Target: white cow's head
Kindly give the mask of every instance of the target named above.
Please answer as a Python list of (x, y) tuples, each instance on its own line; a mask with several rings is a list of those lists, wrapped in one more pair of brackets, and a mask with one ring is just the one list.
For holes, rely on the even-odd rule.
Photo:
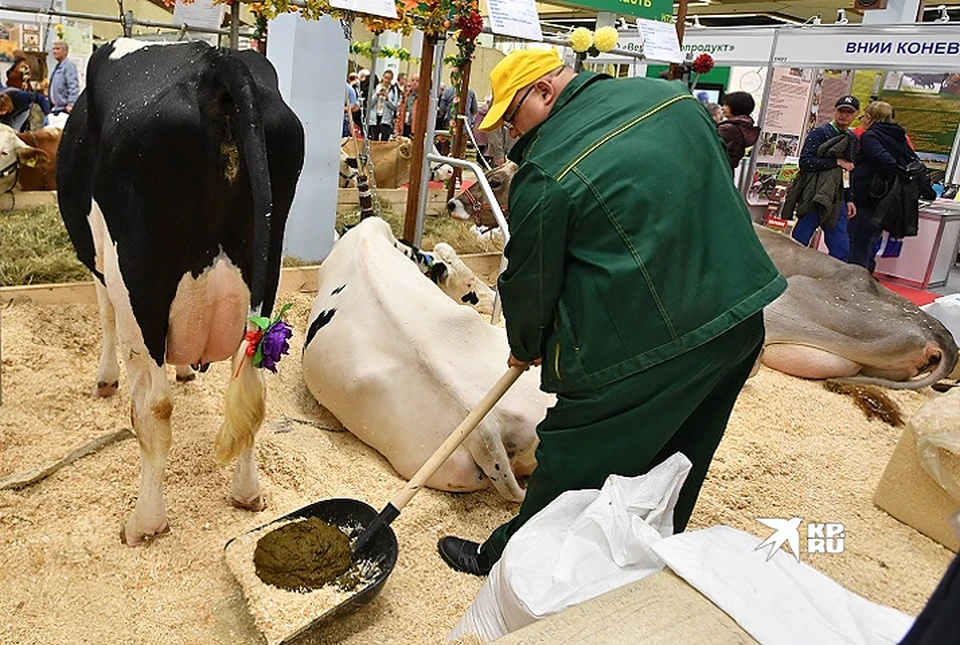
[(432, 249), (436, 260), (443, 263), (447, 268), (446, 275), (439, 279), (438, 284), (445, 293), (457, 302), (474, 306), (480, 312), (486, 314), (492, 314), (495, 293), (491, 288), (475, 275), (457, 255), (453, 248), (449, 244), (439, 243)]
[(20, 163), (32, 166), (45, 157), (45, 152), (29, 146), (20, 140), (13, 128), (0, 123), (0, 194), (12, 191), (16, 186)]

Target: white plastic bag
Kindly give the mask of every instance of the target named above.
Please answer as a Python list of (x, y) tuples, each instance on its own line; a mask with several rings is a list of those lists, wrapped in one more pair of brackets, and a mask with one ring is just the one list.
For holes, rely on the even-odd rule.
[(471, 633), (485, 640), (493, 640), (542, 618), (658, 571), (664, 565), (651, 548), (653, 544), (673, 534), (673, 511), (678, 495), (691, 467), (690, 461), (683, 454), (677, 453), (645, 475), (631, 478), (610, 475), (602, 489), (570, 491), (557, 498), (515, 533), (472, 604), (448, 636), (451, 640)]
[(792, 645), (796, 643), (815, 643), (819, 645), (891, 645), (900, 641), (913, 623), (913, 619), (895, 609), (874, 603), (846, 589), (825, 575), (778, 549), (768, 562), (766, 550), (755, 550), (761, 539), (727, 526), (716, 526), (708, 529), (680, 534), (658, 542), (654, 548), (670, 569), (722, 609), (756, 640), (765, 645)]

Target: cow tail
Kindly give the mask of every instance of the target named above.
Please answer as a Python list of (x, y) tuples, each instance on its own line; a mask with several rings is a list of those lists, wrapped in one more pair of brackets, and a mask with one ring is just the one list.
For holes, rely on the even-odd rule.
[[(221, 50), (217, 66), (217, 79), (225, 88), (233, 107), (231, 111), (225, 110), (232, 136), (238, 143), (240, 164), (245, 170), (249, 181), (252, 201), (253, 231), (250, 272), (251, 288), (251, 310), (268, 319), (272, 313), (276, 284), (269, 294), (267, 281), (269, 262), (280, 262), (279, 250), (276, 257), (271, 257), (272, 222), (272, 189), (269, 172), (265, 134), (255, 81), (246, 65), (231, 52)], [(226, 395), (224, 420), (216, 436), (215, 445), (216, 459), (221, 463), (227, 463), (253, 447), (255, 434), (264, 419), (265, 404), (264, 383), (262, 377), (250, 360), (244, 360), (230, 381)], [(234, 361), (234, 369), (243, 356), (242, 348)]]
[(905, 381), (895, 381), (881, 377), (855, 376), (831, 379), (829, 380), (856, 385), (873, 385), (895, 390), (918, 390), (924, 387), (930, 386), (949, 376), (956, 362), (956, 354), (949, 356), (943, 353), (935, 369), (924, 377)]
[(272, 233), (272, 190), (269, 171), (265, 133), (254, 79), (246, 65), (229, 51), (221, 51), (220, 79), (226, 86), (236, 109), (231, 128), (239, 143), (241, 163), (246, 169), (250, 184), (254, 218), (251, 274), (251, 307), (259, 316), (271, 317), (275, 292), (267, 293), (268, 266), (271, 261), (280, 262), (279, 252), (272, 258), (270, 252)]
[[(247, 359), (242, 364), (235, 378), (230, 379), (226, 395), (224, 419), (218, 431), (215, 441), (215, 456), (219, 463), (226, 464), (237, 458), (245, 450), (251, 449), (254, 444), (254, 437), (265, 416), (265, 384), (260, 370), (254, 367), (251, 360)], [(234, 361), (234, 368), (243, 355), (242, 349)]]

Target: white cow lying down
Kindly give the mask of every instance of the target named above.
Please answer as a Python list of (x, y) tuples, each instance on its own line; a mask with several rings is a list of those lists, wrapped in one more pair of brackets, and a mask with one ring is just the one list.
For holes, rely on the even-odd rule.
[[(341, 238), (319, 268), (318, 295), (311, 311), (303, 356), (303, 372), (307, 387), (352, 433), (385, 456), (402, 476), (410, 478), (506, 370), (508, 347), (505, 330), (491, 325), (472, 308), (458, 305), (419, 271), (416, 265), (394, 247), (394, 238), (386, 221), (369, 217)], [(539, 373), (534, 369), (526, 372), (426, 485), (435, 489), (472, 492), (492, 484), (505, 499), (521, 501), (524, 493), (516, 480), (535, 468), (535, 427), (554, 398), (539, 391)]]

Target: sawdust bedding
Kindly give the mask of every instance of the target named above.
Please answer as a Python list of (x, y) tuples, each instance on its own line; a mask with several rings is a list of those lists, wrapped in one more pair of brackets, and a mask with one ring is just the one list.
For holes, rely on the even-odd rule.
[[(225, 542), (289, 511), (319, 499), (348, 496), (381, 508), (403, 483), (385, 459), (344, 431), (332, 416), (319, 407), (303, 385), (298, 358), (312, 296), (299, 294), (280, 298), (292, 302), (291, 321), (298, 332), (278, 375), (268, 375), (268, 418), (258, 437), (258, 461), (267, 510), (255, 515), (227, 504), (231, 469), (215, 465), (211, 448), (222, 410), (229, 366), (220, 363), (191, 383), (174, 384), (174, 438), (164, 483), (171, 533), (139, 549), (120, 546), (119, 529), (136, 501), (140, 452), (132, 439), (110, 445), (22, 491), (0, 491), (0, 636), (3, 643), (255, 643), (261, 641), (240, 588), (224, 561)], [(820, 384), (798, 380), (764, 368), (744, 389), (693, 516), (692, 529), (723, 523), (765, 537), (768, 531), (753, 518), (801, 516), (806, 521), (842, 522), (847, 530), (844, 553), (806, 556), (804, 560), (858, 594), (916, 615), (948, 566), (952, 553), (871, 505), (871, 497), (901, 431), (865, 417), (848, 398), (824, 391)], [(3, 404), (0, 408), (0, 477), (56, 460), (95, 437), (130, 425), (125, 379), (120, 395), (106, 401), (90, 398), (98, 354), (99, 331), (96, 306), (12, 303), (2, 309)], [(450, 533), (480, 540), (518, 508), (490, 491), (460, 495), (424, 489), (393, 524), (400, 546), (397, 566), (376, 601), (316, 635), (316, 643), (440, 643), (479, 590), (482, 579), (451, 572), (435, 554), (436, 539)], [(907, 418), (936, 392), (891, 392)]]

